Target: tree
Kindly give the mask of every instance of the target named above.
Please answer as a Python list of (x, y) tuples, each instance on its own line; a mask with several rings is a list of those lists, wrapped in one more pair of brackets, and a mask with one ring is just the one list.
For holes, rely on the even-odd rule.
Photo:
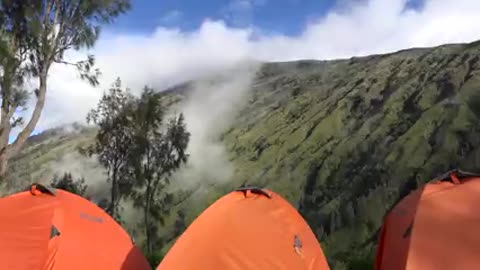
[(174, 228), (173, 237), (177, 237), (181, 235), (184, 232), (187, 227), (187, 225), (185, 219), (185, 214), (183, 210), (181, 209), (177, 211), (177, 217), (174, 224)]
[[(1, 73), (0, 77), (1, 97), (0, 136), (0, 176), (4, 176), (7, 170), (8, 160), (13, 156), (17, 154), (39, 121), (45, 102), (47, 87), (47, 77), (52, 64), (57, 63), (71, 65), (77, 68), (80, 73), (80, 77), (93, 85), (98, 85), (97, 77), (100, 73), (98, 69), (92, 70), (96, 59), (90, 54), (87, 60), (72, 63), (65, 60), (64, 56), (66, 52), (72, 49), (77, 50), (93, 47), (99, 36), (101, 25), (111, 23), (114, 18), (127, 11), (130, 7), (130, 0), (2, 0), (0, 8), (0, 57)], [(38, 80), (38, 88), (34, 91), (36, 100), (31, 117), (15, 139), (13, 143), (9, 145), (9, 139), (12, 129), (23, 124), (23, 118), (14, 116), (18, 111), (26, 109), (26, 102), (30, 95), (24, 86), (25, 79), (34, 78)]]
[(133, 142), (132, 132), (130, 126), (131, 121), (129, 113), (130, 108), (133, 104), (134, 98), (128, 91), (123, 90), (121, 81), (119, 77), (109, 90), (109, 92), (104, 94), (95, 109), (91, 110), (87, 116), (87, 123), (95, 123), (99, 129), (95, 138), (94, 144), (79, 149), (82, 154), (89, 156), (96, 156), (100, 164), (106, 168), (108, 177), (107, 180), (110, 184), (110, 197), (109, 204), (106, 210), (113, 217), (118, 218), (116, 209), (117, 210), (120, 200), (128, 195), (133, 185), (129, 165), (129, 159), (131, 155), (131, 149)]
[(355, 214), (352, 202), (350, 200), (342, 209), (342, 219), (345, 220), (346, 224), (350, 226), (353, 226), (355, 222)]
[(57, 175), (55, 175), (50, 185), (51, 186), (55, 188), (61, 189), (76, 194), (80, 196), (85, 197), (88, 186), (85, 183), (84, 177), (74, 181), (71, 173), (64, 173), (64, 174), (61, 178)]
[(159, 95), (155, 93), (153, 89), (145, 87), (143, 92), (134, 109), (132, 119), (136, 119), (133, 122), (134, 137), (133, 150), (130, 161), (136, 178), (135, 206), (143, 209), (144, 215), (143, 225), (145, 230), (146, 240), (146, 249), (149, 254), (153, 251), (154, 238), (156, 234), (157, 222), (163, 223), (162, 216), (168, 211), (168, 207), (173, 201), (173, 196), (164, 190), (169, 183), (171, 174), (187, 161), (188, 156), (185, 151), (189, 141), (190, 135), (187, 131), (185, 126), (183, 114), (171, 118), (166, 125), (162, 125), (165, 113)]

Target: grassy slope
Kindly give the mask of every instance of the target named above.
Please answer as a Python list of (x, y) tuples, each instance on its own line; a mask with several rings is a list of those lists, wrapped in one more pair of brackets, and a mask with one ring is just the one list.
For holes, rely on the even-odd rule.
[(93, 171), (97, 167), (96, 164), (91, 165), (78, 154), (76, 148), (91, 142), (96, 133), (96, 129), (79, 127), (74, 132), (61, 128), (49, 130), (38, 135), (30, 137), (25, 146), (20, 153), (11, 160), (7, 180), (2, 189), (0, 189), (0, 194), (10, 193), (24, 189), (30, 184), (34, 182), (45, 183), (49, 183), (55, 174), (63, 174), (67, 168), (61, 168), (69, 161), (64, 160), (67, 156), (72, 155), (76, 157), (75, 162), (79, 163), (84, 162), (86, 167), (90, 167)]
[[(374, 248), (375, 235), (385, 213), (395, 201), (412, 189), (442, 172), (458, 166), (464, 169), (480, 171), (480, 122), (480, 44), (440, 46), (436, 48), (408, 50), (393, 54), (326, 62), (312, 61), (266, 64), (259, 73), (249, 102), (222, 138), (229, 151), (230, 158), (236, 169), (234, 182), (198, 187), (192, 192), (178, 193), (179, 202), (168, 219), (162, 233), (165, 252), (173, 241), (177, 210), (183, 210), (186, 214), (183, 225), (187, 225), (213, 201), (245, 181), (272, 189), (284, 196), (300, 210), (322, 242), (325, 252), (335, 269), (340, 269), (356, 255), (363, 257)], [(77, 144), (90, 140), (94, 133), (90, 131), (61, 139), (58, 134), (39, 144), (32, 144), (13, 162), (12, 175), (25, 179), (48, 175), (48, 163), (71, 151)]]
[(290, 202), (298, 207), (322, 242), (330, 259), (340, 261), (352, 256), (352, 250), (365, 250), (380, 225), (384, 214), (398, 198), (419, 184), (449, 169), (459, 167), (468, 170), (480, 171), (480, 108), (480, 44), (467, 44), (405, 51), (393, 54), (331, 62), (303, 62), (266, 65), (264, 70), (267, 75), (256, 88), (251, 102), (243, 111), (232, 129), (224, 136), (237, 170), (237, 179), (249, 179), (253, 183), (268, 187), (284, 195)]

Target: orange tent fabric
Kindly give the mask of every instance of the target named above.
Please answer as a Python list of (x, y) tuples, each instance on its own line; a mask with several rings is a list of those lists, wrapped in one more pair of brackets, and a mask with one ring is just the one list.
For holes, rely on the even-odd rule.
[(375, 270), (413, 270), (480, 269), (480, 177), (472, 174), (454, 171), (427, 184), (402, 199), (385, 217), (378, 246), (375, 265)]
[(108, 270), (151, 269), (143, 254), (135, 247), (129, 236), (117, 222), (95, 204), (77, 195), (61, 190), (54, 190), (34, 185), (32, 190), (18, 193), (0, 199), (0, 269), (18, 270), (101, 269)]
[(203, 212), (187, 229), (179, 238), (159, 265), (156, 270), (210, 270), (214, 269), (231, 270), (275, 270), (279, 269), (286, 270), (328, 270), (327, 261), (315, 236), (300, 214), (285, 200), (271, 191), (252, 188), (233, 192), (221, 198)]

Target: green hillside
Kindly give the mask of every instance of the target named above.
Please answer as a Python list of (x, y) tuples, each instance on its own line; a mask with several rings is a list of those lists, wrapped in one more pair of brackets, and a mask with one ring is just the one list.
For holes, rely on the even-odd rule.
[[(247, 103), (220, 138), (227, 150), (234, 172), (233, 181), (218, 183), (198, 181), (186, 188), (171, 187), (176, 191), (177, 201), (162, 230), (163, 252), (167, 250), (175, 238), (203, 209), (220, 196), (242, 184), (248, 183), (271, 189), (281, 194), (300, 210), (320, 240), (334, 269), (360, 269), (363, 260), (372, 254), (376, 239), (376, 234), (385, 213), (397, 200), (422, 183), (447, 170), (458, 167), (469, 171), (480, 171), (480, 42), (401, 51), (397, 53), (333, 61), (306, 61), (264, 64), (258, 72)], [(62, 158), (73, 153), (76, 146), (94, 138), (95, 130), (82, 128), (75, 133), (59, 132), (34, 138), (24, 150), (12, 163), (10, 171), (11, 178), (9, 191), (36, 179), (46, 179), (53, 174), (52, 164), (61, 164)], [(167, 97), (174, 103), (189, 93), (187, 84), (168, 92)], [(99, 170), (93, 162), (76, 157), (77, 161), (94, 170)]]
[[(80, 167), (85, 166), (93, 170), (98, 170), (99, 167), (94, 160), (88, 160), (81, 157), (76, 150), (76, 147), (90, 142), (96, 134), (96, 129), (88, 128), (76, 124), (66, 126), (48, 130), (37, 135), (31, 136), (24, 147), (19, 154), (13, 158), (8, 170), (7, 180), (0, 192), (4, 194), (14, 192), (23, 189), (31, 183), (35, 182), (44, 183), (49, 183), (52, 178), (55, 174), (63, 174), (64, 171), (71, 170), (75, 170), (74, 166)], [(75, 164), (67, 159), (79, 161)]]
[(225, 140), (236, 168), (238, 179), (246, 179), (279, 192), (299, 208), (324, 246), (330, 260), (346, 260), (356, 251), (363, 251), (374, 239), (384, 214), (399, 198), (415, 187), (441, 173), (456, 167), (476, 171), (480, 170), (480, 62), (480, 43), (475, 44), (443, 46), (435, 48), (410, 50), (392, 54), (329, 62), (313, 62), (278, 63), (266, 65), (260, 78), (261, 84), (256, 87), (250, 104), (242, 111), (233, 128), (226, 133)]

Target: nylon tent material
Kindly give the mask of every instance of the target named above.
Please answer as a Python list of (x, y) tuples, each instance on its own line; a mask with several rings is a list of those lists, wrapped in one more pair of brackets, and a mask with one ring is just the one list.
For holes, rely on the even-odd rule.
[(386, 216), (383, 223), (376, 255), (375, 270), (435, 270), (458, 269), (467, 270), (480, 268), (480, 180), (479, 176), (458, 171), (454, 171), (427, 184), (411, 193), (400, 201)]
[(143, 254), (135, 247), (126, 231), (112, 218), (95, 204), (77, 195), (61, 190), (49, 190), (41, 186), (34, 185), (31, 190), (11, 195), (0, 199), (0, 269), (25, 270), (95, 269), (116, 270), (151, 269)]
[(329, 267), (320, 245), (310, 228), (295, 208), (280, 196), (270, 191), (252, 188), (233, 192), (222, 197), (204, 211), (187, 229), (178, 239), (158, 266), (156, 270), (209, 270), (213, 269), (232, 270), (288, 270), (328, 270)]

